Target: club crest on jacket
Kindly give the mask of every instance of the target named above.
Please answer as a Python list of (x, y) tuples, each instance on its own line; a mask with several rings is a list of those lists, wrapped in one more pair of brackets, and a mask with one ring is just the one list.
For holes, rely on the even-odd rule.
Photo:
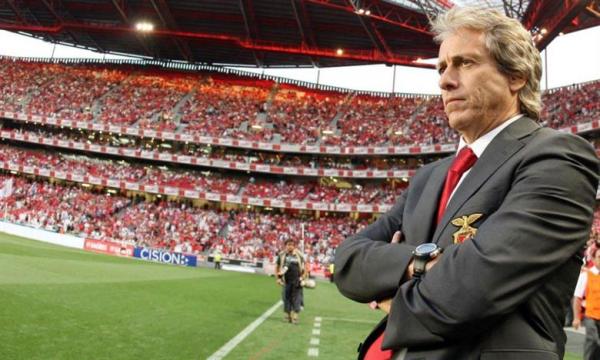
[(457, 231), (453, 233), (453, 239), (454, 243), (462, 243), (467, 240), (473, 237), (477, 233), (477, 228), (470, 226), (474, 223), (484, 215), (480, 213), (474, 213), (474, 214), (463, 216), (456, 218), (451, 221), (452, 225), (459, 227)]

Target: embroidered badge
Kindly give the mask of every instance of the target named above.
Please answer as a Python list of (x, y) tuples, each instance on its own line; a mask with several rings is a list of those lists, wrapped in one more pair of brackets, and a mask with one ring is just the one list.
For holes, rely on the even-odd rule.
[(453, 233), (453, 239), (454, 243), (462, 243), (476, 235), (477, 229), (471, 226), (471, 225), (484, 215), (480, 213), (477, 213), (466, 216), (462, 216), (452, 220), (451, 223), (455, 226), (460, 227), (457, 231)]

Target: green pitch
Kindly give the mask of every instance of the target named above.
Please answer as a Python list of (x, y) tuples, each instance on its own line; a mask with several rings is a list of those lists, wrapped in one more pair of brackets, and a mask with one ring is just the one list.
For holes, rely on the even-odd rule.
[[(176, 267), (79, 251), (0, 234), (0, 359), (206, 359), (274, 305), (281, 295), (273, 279), (268, 277), (207, 269)], [(316, 290), (305, 290), (306, 309), (301, 313), (299, 326), (283, 323), (283, 314), (280, 308), (230, 352), (224, 359), (233, 360), (355, 359), (358, 343), (381, 317), (380, 313), (343, 298), (330, 283), (319, 282)], [(318, 349), (318, 358), (308, 356), (309, 348)]]

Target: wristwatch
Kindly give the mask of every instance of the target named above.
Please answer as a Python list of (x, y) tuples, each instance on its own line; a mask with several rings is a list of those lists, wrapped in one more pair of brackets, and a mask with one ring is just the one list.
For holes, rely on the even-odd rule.
[(416, 248), (413, 252), (413, 278), (418, 279), (425, 273), (426, 269), (426, 264), (430, 261), (434, 259), (442, 253), (443, 249), (434, 243), (425, 243), (416, 247)]

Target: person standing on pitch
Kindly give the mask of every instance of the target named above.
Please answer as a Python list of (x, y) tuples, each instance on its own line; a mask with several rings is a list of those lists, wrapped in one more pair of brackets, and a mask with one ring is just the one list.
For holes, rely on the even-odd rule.
[(285, 245), (285, 250), (280, 253), (277, 258), (276, 267), (275, 271), (277, 280), (277, 284), (283, 286), (282, 295), (282, 299), (284, 303), (284, 311), (286, 315), (286, 321), (296, 324), (298, 323), (298, 315), (301, 309), (302, 301), (301, 290), (302, 292), (302, 281), (305, 276), (304, 258), (300, 251), (296, 248), (293, 240), (286, 240)]
[[(584, 360), (593, 360), (600, 359), (600, 249), (596, 248), (592, 254), (593, 260), (593, 266), (589, 268), (583, 268), (580, 274), (575, 290), (573, 302), (573, 310), (574, 316), (572, 324), (575, 329), (579, 328), (583, 319), (586, 335), (584, 345)], [(585, 305), (585, 312), (582, 311)]]
[(461, 134), (456, 155), (423, 166), (412, 178), (408, 188), (401, 194), (393, 208), (368, 227), (348, 238), (337, 248), (335, 259), (335, 282), (343, 295), (365, 304), (374, 301), (387, 315), (366, 340), (359, 353), (361, 359), (417, 359), (504, 360), (563, 359), (566, 338), (563, 328), (566, 313), (582, 262), (581, 250), (588, 239), (594, 211), (599, 169), (596, 153), (590, 144), (578, 136), (542, 127), (538, 122), (541, 109), (540, 80), (542, 72), (541, 58), (529, 32), (518, 22), (493, 9), (454, 7), (435, 19), (432, 28), (436, 41), (441, 42), (437, 65), (443, 105), (451, 128)]
[(218, 250), (213, 254), (214, 268), (215, 269), (219, 270), (223, 267), (221, 267), (222, 255), (220, 251)]

